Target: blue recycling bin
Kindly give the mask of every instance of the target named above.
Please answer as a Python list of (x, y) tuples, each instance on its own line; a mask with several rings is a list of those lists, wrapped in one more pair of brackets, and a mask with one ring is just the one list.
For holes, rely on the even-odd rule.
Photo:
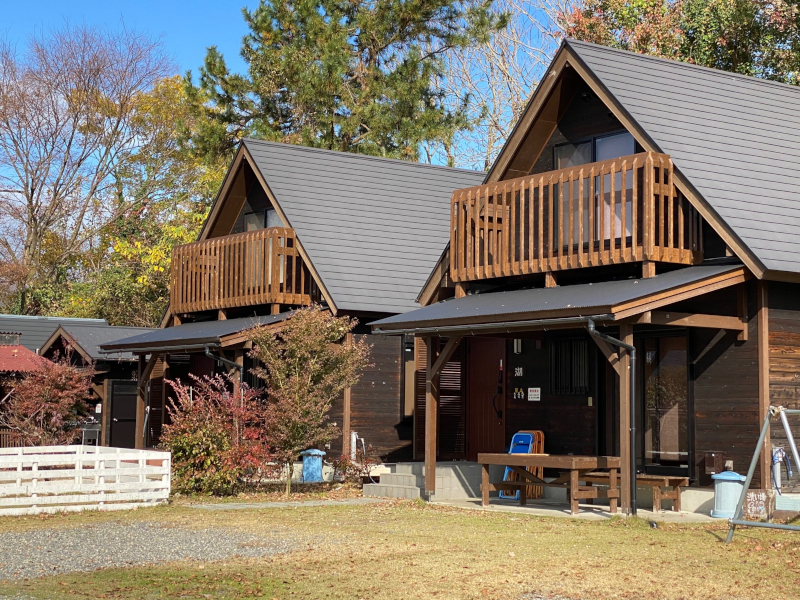
[(715, 485), (714, 504), (714, 508), (711, 512), (711, 516), (715, 518), (733, 518), (747, 477), (731, 471), (724, 472), (712, 475)]
[(315, 449), (311, 449), (301, 452), (303, 463), (302, 470), (303, 482), (323, 482), (322, 471), (322, 458), (326, 453), (323, 451)]

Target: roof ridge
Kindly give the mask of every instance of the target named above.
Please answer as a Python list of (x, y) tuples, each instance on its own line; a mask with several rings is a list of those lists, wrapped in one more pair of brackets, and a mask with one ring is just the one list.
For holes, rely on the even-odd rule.
[(570, 38), (565, 38), (564, 42), (569, 45), (580, 45), (615, 53), (631, 55), (646, 60), (662, 62), (682, 67), (707, 71), (720, 76), (728, 76), (758, 84), (770, 84), (782, 87), (782, 89), (791, 90), (800, 94), (800, 86), (790, 84), (783, 82), (732, 72), (669, 58), (650, 55), (637, 52)]
[(377, 161), (384, 161), (396, 164), (408, 165), (417, 168), (425, 167), (435, 169), (453, 172), (472, 173), (480, 175), (486, 174), (482, 171), (478, 171), (459, 167), (451, 167), (444, 165), (438, 165), (394, 158), (384, 157), (358, 153), (312, 147), (295, 144), (265, 140), (254, 138), (246, 137), (242, 139), (242, 143), (252, 143), (277, 147), (289, 150), (306, 151), (323, 154), (329, 154), (341, 157), (367, 159)]

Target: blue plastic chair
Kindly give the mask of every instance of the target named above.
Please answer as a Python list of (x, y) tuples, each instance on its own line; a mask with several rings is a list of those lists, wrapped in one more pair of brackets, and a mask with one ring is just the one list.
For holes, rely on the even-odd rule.
[[(534, 438), (532, 434), (528, 433), (518, 432), (513, 435), (511, 441), (508, 452), (510, 454), (528, 454), (532, 453)], [(510, 492), (506, 490), (501, 490), (498, 498), (519, 500), (520, 489), (514, 492)], [(506, 467), (504, 474), (503, 481), (510, 481), (510, 477), (513, 472), (510, 467)]]

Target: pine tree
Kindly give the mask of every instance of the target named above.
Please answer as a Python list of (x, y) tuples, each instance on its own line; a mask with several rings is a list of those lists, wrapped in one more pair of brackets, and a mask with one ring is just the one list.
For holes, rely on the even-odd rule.
[(186, 76), (187, 90), (207, 119), (191, 140), (201, 155), (217, 157), (228, 153), (243, 136), (381, 156), (418, 160), (422, 142), (448, 143), (456, 132), (470, 126), (464, 109), (469, 98), (464, 96), (455, 108), (445, 108), (440, 83), (443, 76), (443, 53), (486, 39), (491, 32), (504, 25), (505, 18), (490, 15), (491, 0), (478, 0), (469, 4), (452, 0), (263, 0), (255, 10), (242, 11), (250, 31), (243, 41), (242, 55), (248, 66), (247, 75), (231, 73), (216, 47), (209, 48), (196, 86), (190, 74)]

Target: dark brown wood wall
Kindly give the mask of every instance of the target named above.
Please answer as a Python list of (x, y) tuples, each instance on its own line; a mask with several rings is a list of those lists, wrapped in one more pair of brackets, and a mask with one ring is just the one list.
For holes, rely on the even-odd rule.
[[(693, 374), (694, 422), (694, 473), (696, 483), (703, 486), (712, 484), (710, 476), (705, 475), (705, 452), (724, 452), (725, 460), (733, 460), (735, 472), (746, 473), (758, 436), (758, 344), (757, 337), (755, 281), (746, 283), (748, 294), (749, 339), (745, 342), (737, 341), (737, 332), (706, 329), (692, 329), (690, 333), (690, 370)], [(736, 293), (732, 290), (725, 290), (674, 306), (675, 311), (720, 314), (736, 314)], [(758, 472), (754, 480), (758, 481)]]
[(412, 433), (410, 425), (403, 417), (402, 376), (403, 369), (402, 336), (356, 335), (355, 338), (366, 338), (372, 346), (370, 361), (373, 365), (363, 372), (359, 382), (351, 391), (351, 431), (357, 431), (381, 458), (385, 463), (412, 459)]
[[(545, 452), (552, 454), (571, 454), (594, 455), (596, 451), (598, 400), (594, 391), (595, 382), (596, 347), (587, 334), (580, 332), (569, 334), (545, 334), (543, 339), (539, 341), (539, 349), (535, 339), (523, 339), (523, 354), (514, 355), (512, 339), (507, 342), (508, 367), (506, 373), (506, 442), (510, 441), (512, 435), (521, 430), (542, 430), (545, 435)], [(550, 391), (550, 344), (553, 339), (564, 338), (585, 338), (589, 344), (588, 348), (590, 376), (589, 395), (556, 395)], [(528, 387), (541, 388), (541, 401), (527, 401)], [(515, 371), (520, 366), (523, 370), (522, 376), (516, 376)], [(521, 391), (523, 398), (515, 398), (515, 391)], [(589, 407), (590, 394), (593, 401)]]
[[(792, 409), (800, 409), (800, 285), (770, 282), (768, 291), (769, 299), (770, 400), (773, 405), (780, 405)], [(778, 419), (772, 422), (771, 433), (771, 441), (773, 445), (784, 447), (787, 453), (791, 453), (784, 429)], [(800, 417), (789, 415), (788, 420), (796, 443), (800, 442)], [(794, 492), (800, 491), (800, 481), (796, 478), (787, 483), (784, 476), (783, 481), (783, 490)]]

